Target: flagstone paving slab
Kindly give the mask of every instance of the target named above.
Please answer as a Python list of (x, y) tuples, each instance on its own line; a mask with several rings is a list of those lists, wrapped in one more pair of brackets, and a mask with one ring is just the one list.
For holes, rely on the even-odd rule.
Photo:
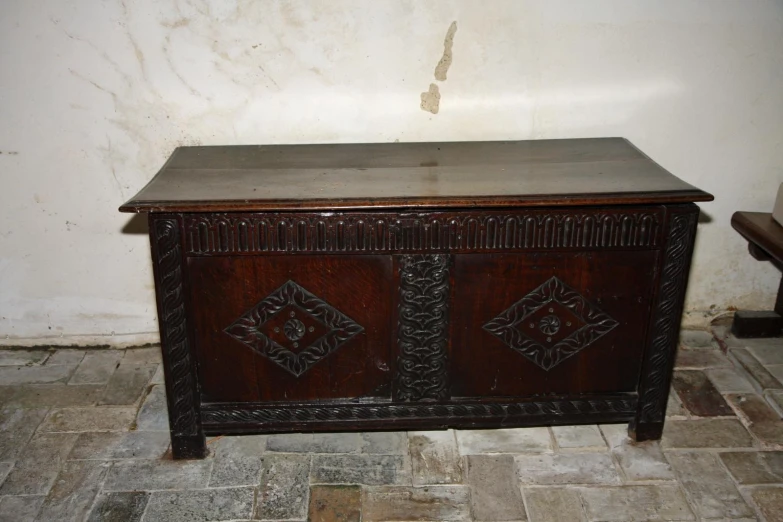
[(469, 455), (487, 453), (534, 453), (551, 452), (553, 448), (551, 437), (548, 428), (519, 428), (515, 429), (473, 430), (456, 430), (460, 453), (464, 455)]
[(455, 433), (451, 430), (445, 431), (408, 432), (409, 446), (412, 468), (412, 479), (414, 485), (441, 484), (457, 484), (463, 481), (463, 460), (458, 451)]
[(673, 452), (666, 455), (684, 488), (696, 515), (702, 518), (713, 519), (752, 517), (754, 513), (747, 504), (729, 476), (714, 454), (701, 452)]
[(545, 488), (523, 488), (524, 499), (531, 522), (583, 522), (587, 519), (582, 507), (582, 502), (577, 490), (563, 487), (549, 487)]

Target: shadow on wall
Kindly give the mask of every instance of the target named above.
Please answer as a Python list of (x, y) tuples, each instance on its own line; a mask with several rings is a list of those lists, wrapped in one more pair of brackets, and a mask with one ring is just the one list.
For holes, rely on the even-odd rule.
[(148, 235), (148, 218), (146, 213), (141, 213), (139, 214), (134, 214), (124, 226), (121, 230), (121, 233), (126, 234), (135, 234)]

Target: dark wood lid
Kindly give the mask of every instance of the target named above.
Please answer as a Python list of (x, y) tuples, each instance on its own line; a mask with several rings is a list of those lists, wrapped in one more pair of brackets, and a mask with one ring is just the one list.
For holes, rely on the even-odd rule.
[(125, 212), (274, 211), (302, 209), (431, 208), (446, 207), (508, 207), (658, 203), (711, 201), (714, 197), (676, 178), (622, 138), (481, 142), (179, 147), (158, 174), (132, 199), (119, 208)]

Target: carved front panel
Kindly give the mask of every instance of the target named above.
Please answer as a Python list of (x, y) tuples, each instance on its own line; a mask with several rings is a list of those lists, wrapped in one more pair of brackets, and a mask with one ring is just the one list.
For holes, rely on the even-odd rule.
[(452, 311), (450, 376), (452, 397), (488, 397), (533, 396), (551, 393), (595, 393), (613, 391), (633, 392), (638, 381), (653, 290), (657, 252), (593, 252), (578, 253), (546, 253), (455, 256), (454, 274), (455, 284)]
[[(661, 418), (672, 345), (674, 308), (683, 288), (683, 264), (661, 263), (662, 256), (674, 258), (691, 238), (694, 216), (691, 209), (668, 224), (662, 207), (623, 207), (424, 212), (420, 213), (351, 212), (184, 215), (182, 233), (199, 383), (205, 421), (212, 426), (262, 423), (270, 429), (322, 429), (331, 423), (384, 428), (405, 421), (414, 425), (484, 426), (534, 423), (537, 417), (554, 423), (586, 417), (610, 421), (627, 420), (635, 408), (639, 381), (653, 384), (641, 389), (640, 403), (646, 419)], [(653, 341), (648, 376), (640, 375), (649, 339)], [(651, 322), (657, 297), (667, 317)], [(662, 232), (671, 229), (669, 240)]]
[(290, 279), (225, 329), (226, 333), (244, 344), (257, 353), (264, 356), (297, 377), (336, 350), (355, 335), (362, 332), (364, 328), (338, 310)]
[(340, 399), (351, 400), (361, 397), (390, 398), (393, 365), (393, 297), (396, 287), (391, 258), (387, 256), (315, 256), (275, 257), (238, 257), (190, 258), (188, 266), (191, 279), (192, 298), (200, 302), (194, 322), (203, 400), (207, 402), (253, 402)]
[(548, 371), (566, 359), (572, 356), (615, 328), (619, 323), (562, 281), (557, 276), (553, 276), (496, 317), (484, 324), (483, 328), (500, 339), (512, 349), (523, 355), (543, 369)]

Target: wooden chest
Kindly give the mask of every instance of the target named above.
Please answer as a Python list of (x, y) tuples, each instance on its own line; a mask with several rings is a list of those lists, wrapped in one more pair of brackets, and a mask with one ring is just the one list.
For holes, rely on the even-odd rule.
[(698, 212), (695, 202), (713, 198), (671, 175), (621, 138), (546, 141), (275, 146), (179, 147), (158, 175), (120, 210), (148, 213), (174, 458), (204, 457), (206, 434), (329, 430), (418, 429), (516, 426), (629, 421), (636, 441), (661, 437)]

